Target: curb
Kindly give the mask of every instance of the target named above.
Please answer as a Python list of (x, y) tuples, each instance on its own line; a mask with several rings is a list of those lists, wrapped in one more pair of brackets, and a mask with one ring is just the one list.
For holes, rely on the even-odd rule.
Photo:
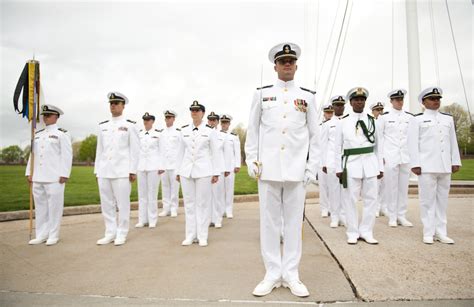
[[(102, 213), (100, 204), (90, 204), (92, 205), (70, 206), (64, 207), (63, 216), (90, 214)], [(0, 222), (29, 219), (29, 210), (21, 210), (19, 211), (0, 212)], [(450, 195), (474, 195), (474, 186), (451, 186)], [(234, 203), (257, 202), (258, 200), (258, 194), (250, 194), (248, 195), (234, 195)], [(306, 194), (306, 199), (319, 199), (319, 192), (315, 191), (308, 191)], [(414, 195), (418, 193), (418, 189), (414, 187), (410, 186), (409, 191), (409, 195)], [(136, 201), (131, 202), (131, 210), (138, 210), (138, 202)], [(183, 200), (179, 199), (179, 205), (183, 207)], [(162, 202), (158, 201), (158, 207), (162, 209)]]

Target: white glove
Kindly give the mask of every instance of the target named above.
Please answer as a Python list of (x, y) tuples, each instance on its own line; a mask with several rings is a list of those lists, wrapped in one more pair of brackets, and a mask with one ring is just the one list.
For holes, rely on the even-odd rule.
[(305, 173), (303, 182), (305, 187), (306, 186), (310, 183), (316, 181), (316, 179), (314, 175), (312, 175), (310, 171), (306, 170)]
[(258, 168), (256, 164), (256, 163), (253, 162), (247, 165), (248, 171), (248, 175), (252, 178), (256, 178), (257, 174), (259, 174), (260, 176), (261, 169)]

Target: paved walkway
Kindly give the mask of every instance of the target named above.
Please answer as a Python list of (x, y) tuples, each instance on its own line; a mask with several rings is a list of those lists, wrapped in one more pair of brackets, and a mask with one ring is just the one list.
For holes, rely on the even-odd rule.
[[(252, 297), (251, 292), (264, 274), (259, 248), (258, 202), (237, 203), (234, 220), (225, 220), (223, 229), (210, 229), (209, 246), (204, 248), (195, 245), (188, 247), (179, 246), (184, 234), (184, 217), (181, 210), (178, 218), (161, 218), (156, 229), (131, 229), (127, 244), (123, 246), (96, 246), (95, 242), (103, 233), (103, 222), (100, 214), (95, 214), (64, 217), (60, 244), (51, 247), (28, 245), (27, 220), (0, 223), (0, 306), (7, 306), (73, 306), (82, 304), (96, 306), (155, 305), (189, 306), (236, 305), (272, 305), (327, 304), (343, 302), (364, 306), (373, 301), (369, 306), (470, 306), (474, 305), (473, 242), (474, 197), (451, 197), (448, 215), (449, 234), (457, 243), (451, 246), (439, 244), (428, 246), (422, 243), (417, 199), (411, 198), (409, 202), (409, 217), (416, 225), (412, 228), (388, 228), (386, 217), (376, 219), (375, 236), (381, 243), (376, 247), (361, 242), (353, 247), (345, 243), (344, 228), (330, 229), (328, 219), (320, 219), (317, 199), (307, 200), (307, 220), (304, 225), (303, 242), (303, 254), (300, 270), (301, 277), (311, 292), (310, 297), (303, 299), (295, 298), (287, 289), (281, 288), (263, 298)], [(132, 226), (136, 221), (136, 210), (132, 214)]]

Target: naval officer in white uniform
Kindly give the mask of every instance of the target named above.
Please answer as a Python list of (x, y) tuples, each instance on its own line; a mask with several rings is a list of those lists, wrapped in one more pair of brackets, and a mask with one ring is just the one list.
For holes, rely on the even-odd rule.
[(139, 130), (139, 138), (140, 146), (137, 173), (138, 196), (139, 200), (138, 217), (138, 222), (134, 227), (141, 228), (147, 225), (151, 228), (155, 228), (158, 220), (158, 209), (157, 205), (158, 191), (160, 180), (160, 175), (164, 173), (163, 160), (163, 152), (161, 138), (161, 134), (162, 130), (153, 129), (153, 125), (155, 121), (155, 116), (146, 112), (142, 117), (144, 124), (144, 129)]
[[(289, 288), (294, 295), (304, 297), (309, 295), (307, 288), (300, 280), (298, 270), (302, 249), (302, 225), (305, 197), (305, 185), (316, 178), (319, 160), (318, 147), (318, 128), (314, 92), (298, 87), (293, 80), (297, 69), (296, 62), (300, 54), (300, 47), (293, 43), (281, 43), (272, 48), (269, 53), (269, 60), (273, 64), (278, 77), (274, 85), (265, 86), (255, 91), (251, 107), (245, 147), (247, 165), (250, 176), (258, 178), (258, 186), (260, 206), (260, 239), (262, 256), (266, 271), (264, 278), (253, 291), (254, 296), (263, 296), (269, 294), (273, 289), (282, 285)], [(284, 239), (283, 246), (279, 245), (282, 227)]]
[[(364, 111), (365, 103), (369, 92), (364, 88), (358, 87), (351, 89), (346, 96), (352, 107), (352, 112), (342, 118), (337, 127), (335, 141), (336, 157), (342, 157), (342, 163), (337, 163), (336, 172), (343, 185), (342, 199), (346, 218), (346, 232), (348, 244), (356, 244), (359, 238), (370, 244), (379, 244), (373, 235), (373, 229), (375, 222), (375, 215), (377, 208), (377, 180), (383, 177), (383, 164), (382, 157), (378, 149), (379, 142), (374, 117)], [(363, 207), (362, 219), (359, 224), (356, 202), (362, 195)]]
[(181, 182), (183, 192), (185, 212), (185, 240), (181, 243), (184, 247), (192, 244), (197, 240), (200, 246), (204, 247), (208, 245), (208, 232), (211, 214), (212, 189), (212, 185), (218, 182), (222, 167), (217, 160), (212, 158), (219, 156), (217, 145), (217, 137), (215, 129), (207, 125), (203, 121), (203, 117), (205, 113), (205, 106), (195, 100), (190, 107), (192, 124), (186, 125), (181, 128), (181, 141), (180, 150), (178, 154), (177, 180)]
[(396, 228), (398, 224), (407, 227), (411, 227), (414, 225), (406, 218), (408, 199), (408, 190), (410, 171), (408, 145), (408, 136), (410, 123), (414, 120), (414, 115), (403, 110), (404, 98), (407, 90), (401, 89), (395, 89), (388, 94), (392, 107), (391, 109), (383, 113), (377, 120), (377, 128), (379, 132), (380, 140), (380, 150), (382, 154), (384, 162), (384, 194), (383, 200), (387, 206), (387, 214), (389, 218), (388, 226)]
[(207, 117), (209, 126), (215, 129), (216, 135), (217, 147), (218, 155), (211, 158), (217, 162), (217, 163), (222, 166), (220, 173), (220, 180), (212, 186), (211, 217), (211, 221), (210, 225), (216, 228), (221, 228), (222, 224), (223, 216), (225, 208), (225, 203), (224, 178), (230, 174), (230, 166), (225, 163), (224, 157), (230, 153), (225, 152), (227, 151), (227, 147), (224, 146), (226, 141), (227, 137), (226, 133), (218, 130), (218, 126), (220, 117), (219, 115), (212, 111)]
[(235, 180), (235, 175), (240, 171), (241, 165), (241, 149), (240, 140), (238, 135), (234, 133), (229, 131), (229, 128), (233, 117), (228, 114), (223, 114), (220, 119), (221, 125), (221, 131), (227, 134), (225, 145), (227, 147), (225, 151), (227, 152), (226, 156), (224, 157), (227, 168), (231, 170), (229, 175), (224, 178), (225, 206), (225, 214), (228, 219), (233, 219), (234, 188)]
[(161, 175), (162, 191), (162, 198), (163, 208), (159, 215), (161, 217), (169, 215), (174, 218), (178, 216), (179, 196), (179, 183), (176, 179), (177, 157), (179, 151), (180, 141), (180, 133), (181, 129), (174, 126), (174, 122), (177, 115), (175, 111), (169, 109), (169, 110), (164, 111), (165, 122), (166, 126), (161, 133), (161, 140), (163, 152), (163, 164), (166, 171)]
[(334, 114), (334, 110), (332, 104), (330, 103), (323, 106), (323, 118), (320, 124), (320, 132), (321, 138), (320, 143), (321, 149), (320, 162), (318, 172), (319, 194), (321, 217), (326, 218), (329, 216), (330, 209), (329, 192), (329, 188), (327, 180), (327, 172), (323, 171), (323, 150), (327, 145), (327, 138), (324, 137), (327, 136), (327, 131), (328, 127), (326, 123), (331, 120)]
[(36, 132), (34, 138), (33, 151), (34, 155), (33, 176), (31, 173), (31, 154), (29, 158), (25, 174), (32, 187), (35, 206), (36, 237), (28, 242), (32, 245), (44, 243), (49, 246), (54, 245), (59, 241), (59, 234), (64, 204), (64, 195), (65, 185), (70, 176), (73, 158), (71, 140), (69, 135), (66, 130), (58, 127), (56, 123), (63, 111), (54, 105), (45, 104), (42, 108), (41, 114), (46, 127)]
[(339, 183), (339, 179), (336, 175), (336, 166), (340, 161), (340, 157), (337, 157), (335, 151), (335, 136), (336, 128), (344, 114), (345, 100), (344, 95), (338, 95), (331, 98), (330, 101), (334, 110), (334, 116), (324, 124), (324, 128), (321, 132), (321, 160), (322, 170), (326, 175), (329, 199), (329, 210), (331, 214), (330, 219), (331, 219), (330, 226), (332, 228), (336, 228), (339, 226), (345, 225), (345, 219), (342, 205), (341, 194), (341, 186)]
[[(123, 116), (123, 111), (129, 99), (124, 95), (118, 92), (112, 92), (108, 94), (110, 111), (112, 116), (111, 119), (101, 122), (99, 125), (94, 173), (96, 175), (99, 189), (102, 213), (105, 224), (105, 236), (97, 241), (98, 245), (108, 244), (112, 242), (117, 246), (125, 244), (129, 229), (130, 213), (130, 201), (131, 183), (136, 180), (137, 168), (139, 153), (139, 145), (138, 130), (134, 121), (127, 119)], [(118, 209), (118, 222), (117, 219), (117, 207)]]
[(419, 195), (421, 220), (423, 224), (423, 243), (432, 245), (434, 240), (447, 244), (454, 244), (454, 240), (447, 236), (447, 209), (449, 192), (452, 173), (456, 173), (461, 168), (461, 161), (453, 118), (448, 114), (439, 111), (443, 90), (438, 87), (429, 87), (421, 92), (418, 98), (420, 103), (425, 107), (425, 112), (415, 115), (414, 125), (410, 127), (409, 140), (410, 163), (412, 172), (418, 176)]

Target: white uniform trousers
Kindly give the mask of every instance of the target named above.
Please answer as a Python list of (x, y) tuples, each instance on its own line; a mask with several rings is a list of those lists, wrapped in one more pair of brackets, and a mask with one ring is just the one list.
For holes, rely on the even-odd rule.
[(384, 168), (384, 199), (387, 206), (389, 220), (396, 222), (397, 218), (405, 218), (407, 212), (408, 194), (408, 190), (410, 171), (410, 167), (408, 163), (406, 164), (390, 165), (386, 164)]
[(165, 170), (165, 171), (161, 176), (162, 189), (162, 193), (163, 211), (168, 212), (177, 212), (179, 204), (179, 183), (176, 179), (176, 169)]
[(199, 240), (207, 240), (211, 213), (212, 189), (211, 176), (200, 178), (187, 178), (180, 175), (181, 184), (183, 192), (185, 215), (185, 235), (187, 240), (193, 240), (197, 238)]
[(225, 194), (225, 210), (226, 216), (233, 215), (234, 192), (235, 178), (235, 173), (231, 171), (230, 175), (224, 178)]
[(387, 205), (386, 203), (384, 191), (385, 191), (385, 176), (380, 179), (377, 179), (378, 184), (377, 189), (377, 206), (376, 210), (379, 211), (386, 211), (387, 209)]
[(218, 182), (212, 185), (212, 196), (211, 207), (212, 205), (211, 214), (211, 223), (218, 224), (222, 224), (223, 216), (225, 209), (225, 184), (224, 173), (221, 173)]
[(59, 182), (45, 183), (33, 182), (33, 192), (35, 208), (36, 238), (41, 239), (59, 239), (59, 234), (64, 204), (64, 196), (65, 184), (60, 184)]
[[(348, 185), (347, 188), (342, 188), (342, 199), (346, 217), (346, 234), (349, 239), (359, 238), (359, 236), (369, 237), (373, 237), (373, 229), (375, 222), (375, 216), (377, 208), (377, 189), (378, 181), (376, 176), (372, 177), (366, 178), (356, 178), (348, 177), (347, 180)], [(363, 207), (361, 223), (359, 225), (358, 214), (356, 203), (360, 195), (362, 196)]]
[(138, 196), (139, 200), (138, 219), (139, 223), (145, 224), (156, 225), (158, 219), (157, 206), (158, 191), (160, 180), (160, 176), (157, 169), (153, 171), (137, 171)]
[(330, 211), (329, 210), (329, 192), (327, 180), (327, 174), (322, 171), (322, 169), (319, 169), (318, 172), (319, 191), (320, 209), (321, 211), (326, 210)]
[[(265, 280), (272, 281), (283, 279), (288, 282), (299, 280), (299, 276), (298, 269), (302, 251), (302, 221), (304, 208), (305, 194), (305, 188), (303, 182), (283, 182), (267, 181), (259, 180), (258, 187), (260, 206), (260, 230), (261, 252), (266, 271)], [(281, 252), (280, 236), (283, 228), (283, 249)]]
[[(129, 230), (130, 212), (130, 202), (131, 184), (128, 177), (124, 178), (98, 178), (99, 192), (100, 194), (101, 208), (105, 223), (105, 236), (109, 237), (126, 238)], [(117, 207), (118, 209), (118, 223), (117, 220)]]
[(436, 234), (442, 236), (447, 236), (447, 217), (446, 215), (451, 178), (451, 173), (423, 173), (418, 177), (419, 195), (421, 218), (423, 225), (423, 237), (431, 237)]
[(339, 181), (339, 179), (336, 175), (335, 169), (327, 168), (326, 180), (328, 189), (329, 199), (329, 203), (330, 207), (329, 210), (331, 214), (331, 222), (345, 222), (344, 212), (342, 204), (341, 195), (342, 191), (341, 190), (342, 187)]

